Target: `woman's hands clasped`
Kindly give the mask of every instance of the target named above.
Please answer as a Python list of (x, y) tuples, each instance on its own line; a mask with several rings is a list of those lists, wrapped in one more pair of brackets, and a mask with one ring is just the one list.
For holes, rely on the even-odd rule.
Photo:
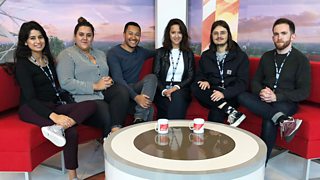
[(97, 91), (102, 90), (104, 90), (112, 86), (114, 83), (111, 77), (109, 76), (105, 76), (103, 77), (97, 82), (93, 84), (93, 89)]

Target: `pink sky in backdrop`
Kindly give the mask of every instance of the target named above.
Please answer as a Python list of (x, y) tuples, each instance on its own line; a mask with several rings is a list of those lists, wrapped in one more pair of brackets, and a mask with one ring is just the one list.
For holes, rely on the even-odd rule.
[[(128, 21), (136, 21), (142, 26), (142, 41), (154, 41), (154, 23), (155, 15), (154, 0), (70, 0), (66, 1), (62, 0), (6, 0), (0, 8), (3, 11), (15, 17), (17, 24), (6, 16), (0, 14), (0, 24), (13, 33), (17, 33), (22, 22), (24, 21), (35, 20), (44, 26), (48, 34), (56, 36), (65, 41), (71, 41), (73, 37), (73, 29), (77, 22), (78, 17), (83, 16), (94, 25), (96, 31), (95, 41), (122, 41), (122, 33), (124, 24)], [(271, 41), (271, 27), (275, 19), (282, 17), (286, 17), (293, 20), (296, 25), (297, 42), (320, 42), (320, 0), (284, 0), (280, 1), (268, 0), (261, 1), (251, 0), (240, 0), (239, 23), (239, 30), (238, 41), (245, 41), (249, 39), (251, 41)], [(201, 24), (202, 8), (200, 0), (188, 0), (191, 7), (189, 10), (189, 29), (191, 36), (193, 42), (201, 42)], [(7, 40), (0, 37), (0, 42), (4, 42)]]

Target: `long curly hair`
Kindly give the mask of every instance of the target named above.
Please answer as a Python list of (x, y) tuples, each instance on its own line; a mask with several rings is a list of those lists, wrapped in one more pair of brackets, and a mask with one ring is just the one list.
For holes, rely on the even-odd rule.
[(190, 37), (189, 37), (186, 25), (184, 24), (182, 20), (175, 18), (176, 19), (171, 19), (168, 23), (165, 29), (163, 40), (163, 47), (167, 50), (171, 50), (172, 48), (172, 43), (170, 37), (170, 32), (171, 26), (176, 25), (178, 25), (182, 34), (182, 40), (180, 44), (180, 50), (184, 51), (188, 51), (190, 50), (190, 46), (189, 41)]

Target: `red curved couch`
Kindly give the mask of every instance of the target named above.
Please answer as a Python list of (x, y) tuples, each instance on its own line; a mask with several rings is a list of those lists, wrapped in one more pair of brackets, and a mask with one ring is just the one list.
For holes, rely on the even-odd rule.
[[(26, 179), (31, 179), (30, 172), (41, 163), (63, 149), (60, 149), (44, 138), (39, 127), (35, 125), (21, 121), (19, 118), (17, 111), (19, 103), (20, 90), (13, 76), (8, 75), (4, 70), (4, 66), (0, 66), (0, 171), (24, 172)], [(100, 138), (102, 135), (102, 131), (96, 128), (81, 125), (78, 126), (79, 138), (79, 143), (84, 143), (94, 139)]]
[[(320, 85), (320, 62), (310, 61), (311, 65), (312, 80), (311, 85), (311, 92), (309, 98), (305, 101), (300, 104), (300, 108), (294, 117), (304, 120), (301, 127), (292, 141), (288, 143), (284, 140), (280, 139), (280, 135), (277, 136), (277, 146), (285, 149), (305, 159), (305, 164), (304, 175), (302, 173), (303, 179), (309, 179), (310, 160), (315, 159), (320, 159), (320, 114), (320, 94), (318, 89), (317, 91), (317, 85)], [(241, 106), (239, 110), (243, 112), (247, 117), (245, 121), (240, 125), (240, 128), (247, 130), (259, 136), (261, 129), (262, 119), (252, 113), (247, 109)], [(186, 115), (186, 119), (192, 119), (198, 117), (206, 119), (209, 112), (206, 108), (202, 107), (197, 100), (193, 97), (192, 101), (189, 106)], [(258, 66), (260, 58), (253, 58), (249, 58), (250, 62), (250, 78), (252, 78)], [(151, 59), (145, 62), (142, 72), (140, 76), (142, 77), (146, 74), (151, 73), (153, 60)], [(196, 68), (198, 68), (199, 56), (195, 56)]]

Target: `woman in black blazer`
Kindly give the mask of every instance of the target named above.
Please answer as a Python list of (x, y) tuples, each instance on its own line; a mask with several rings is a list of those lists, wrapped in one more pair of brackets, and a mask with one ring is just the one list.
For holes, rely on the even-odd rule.
[(156, 55), (153, 67), (153, 73), (158, 77), (158, 85), (155, 100), (158, 110), (158, 118), (177, 119), (184, 119), (186, 111), (191, 99), (190, 92), (190, 86), (194, 77), (194, 69), (195, 65), (193, 53), (189, 46), (189, 36), (185, 24), (179, 19), (171, 19), (165, 29), (163, 45), (164, 46), (156, 50)]

